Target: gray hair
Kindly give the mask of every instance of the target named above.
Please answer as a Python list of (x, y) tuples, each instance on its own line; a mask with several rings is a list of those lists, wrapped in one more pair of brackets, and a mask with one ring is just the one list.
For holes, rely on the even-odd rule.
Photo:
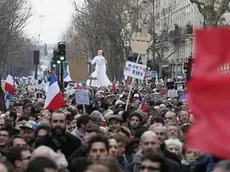
[(31, 158), (32, 160), (38, 157), (45, 157), (50, 159), (55, 162), (58, 166), (67, 167), (68, 165), (67, 161), (66, 161), (65, 157), (62, 153), (58, 152), (60, 153), (55, 153), (50, 147), (44, 146), (40, 146), (34, 150), (31, 156)]
[(103, 116), (101, 112), (100, 114), (100, 112), (96, 110), (92, 112), (90, 116), (91, 116), (92, 120), (95, 122), (100, 122), (102, 120), (102, 116)]

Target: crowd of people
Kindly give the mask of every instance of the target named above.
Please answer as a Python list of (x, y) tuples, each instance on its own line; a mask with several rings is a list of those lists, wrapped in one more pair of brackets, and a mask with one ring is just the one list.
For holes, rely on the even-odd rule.
[[(44, 109), (44, 97), (35, 99), (34, 92), (24, 87), (19, 86), (16, 91), (11, 108), (5, 112), (1, 112), (0, 119), (0, 151), (1, 155), (0, 166), (0, 172), (62, 172), (66, 171), (73, 172), (212, 172), (226, 172), (230, 170), (230, 162), (219, 159), (199, 150), (191, 150), (186, 147), (186, 132), (193, 122), (193, 118), (185, 102), (181, 102), (176, 98), (161, 97), (160, 99), (154, 99), (151, 95), (151, 89), (145, 90), (136, 90), (132, 93), (127, 111), (125, 110), (128, 91), (120, 88), (114, 93), (110, 90), (89, 88), (91, 105), (77, 105), (74, 94), (65, 98), (66, 102), (64, 107), (56, 111), (49, 111)], [(141, 103), (144, 97), (146, 98), (146, 103)]]

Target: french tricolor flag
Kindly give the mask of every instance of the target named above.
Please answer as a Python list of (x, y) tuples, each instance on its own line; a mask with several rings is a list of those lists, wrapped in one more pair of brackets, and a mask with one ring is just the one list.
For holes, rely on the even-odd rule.
[(5, 81), (5, 91), (11, 94), (12, 95), (14, 95), (15, 86), (14, 85), (13, 77), (10, 75), (8, 75)]
[(47, 93), (46, 92), (45, 106), (44, 108), (48, 110), (53, 110), (53, 111), (57, 110), (65, 105), (65, 101), (60, 90), (58, 83), (56, 79), (55, 74), (52, 74), (51, 77), (50, 83)]
[(139, 108), (140, 109), (144, 108), (147, 100), (147, 96), (145, 96), (142, 100), (142, 101)]

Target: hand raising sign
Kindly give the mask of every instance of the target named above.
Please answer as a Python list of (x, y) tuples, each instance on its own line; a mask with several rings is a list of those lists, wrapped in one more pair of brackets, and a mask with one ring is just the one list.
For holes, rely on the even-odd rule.
[(142, 32), (135, 32), (132, 34), (131, 43), (132, 52), (138, 53), (141, 54), (146, 54), (147, 49), (148, 49), (151, 38), (151, 36), (148, 32), (148, 26), (146, 23), (142, 28)]

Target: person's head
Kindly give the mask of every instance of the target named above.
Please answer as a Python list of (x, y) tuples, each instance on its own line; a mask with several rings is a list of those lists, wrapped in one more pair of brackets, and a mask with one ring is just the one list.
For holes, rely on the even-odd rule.
[(109, 109), (109, 103), (106, 101), (102, 101), (101, 103), (101, 107), (102, 107), (104, 111)]
[(179, 120), (182, 124), (187, 123), (191, 122), (190, 121), (190, 116), (188, 112), (189, 111), (183, 110), (181, 110), (178, 115), (179, 116)]
[(144, 156), (141, 161), (140, 167), (140, 171), (138, 172), (166, 172), (168, 170), (165, 163), (165, 159), (163, 155), (159, 153), (155, 152), (150, 152), (152, 153), (149, 153), (145, 155)]
[(119, 133), (117, 133), (113, 138), (117, 141), (118, 145), (118, 156), (123, 156), (123, 155), (125, 152), (125, 147), (126, 147), (128, 143), (128, 139), (126, 135)]
[(109, 158), (103, 159), (103, 158), (98, 160), (97, 159), (96, 164), (98, 164), (102, 165), (108, 168), (109, 170), (109, 172), (120, 172), (120, 170), (117, 162), (116, 161), (115, 162), (113, 158)]
[(195, 150), (189, 149), (184, 146), (183, 150), (183, 154), (186, 161), (190, 164), (193, 164), (191, 163), (195, 162), (196, 158), (196, 155), (194, 151)]
[(101, 122), (103, 117), (102, 113), (98, 112), (100, 111), (94, 110), (91, 114), (90, 116), (92, 120), (93, 123), (96, 124), (100, 124), (100, 122)]
[(5, 125), (5, 118), (1, 117), (0, 118), (0, 129), (4, 127)]
[(98, 50), (98, 55), (102, 55), (103, 54), (103, 50), (101, 49)]
[(122, 117), (119, 115), (111, 115), (109, 118), (109, 125), (110, 129), (114, 132), (116, 132), (120, 131), (120, 130), (122, 126)]
[(36, 127), (35, 123), (32, 121), (27, 121), (24, 125), (19, 128), (21, 128), (23, 132), (23, 136), (27, 143), (28, 143), (34, 139), (34, 135)]
[(40, 120), (40, 125), (45, 125), (50, 126), (50, 119), (47, 117), (42, 117)]
[(160, 124), (164, 125), (164, 118), (161, 118), (163, 117), (156, 115), (158, 116), (153, 116), (152, 115), (151, 120), (150, 124), (152, 125), (153, 124)]
[(150, 131), (152, 131), (156, 133), (158, 137), (158, 139), (160, 143), (160, 144), (164, 143), (165, 139), (167, 138), (166, 133), (166, 127), (160, 124), (156, 123), (150, 126)]
[(37, 128), (35, 132), (35, 137), (38, 138), (48, 134), (48, 133), (50, 129), (51, 128), (47, 125), (42, 125), (40, 124)]
[(106, 158), (108, 156), (109, 150), (109, 143), (108, 138), (103, 135), (95, 135), (97, 136), (93, 136), (89, 141), (88, 144), (89, 156), (92, 161), (94, 161), (102, 158)]
[(213, 170), (213, 172), (229, 172), (230, 170), (230, 161), (228, 160), (223, 160), (225, 161), (220, 161), (220, 162), (216, 164)]
[(118, 155), (118, 145), (117, 141), (113, 138), (109, 138), (109, 156), (112, 158), (116, 159)]
[(66, 128), (66, 116), (64, 112), (60, 110), (53, 112), (51, 115), (50, 121), (51, 131), (53, 135), (57, 136), (61, 136), (65, 134)]
[(176, 113), (171, 111), (168, 111), (165, 115), (164, 117), (165, 121), (164, 121), (167, 126), (169, 123), (176, 123), (177, 119), (176, 118)]
[(26, 170), (31, 158), (31, 154), (30, 150), (26, 147), (12, 147), (14, 148), (10, 148), (8, 152), (6, 158), (7, 156), (7, 161), (11, 162), (17, 171), (22, 171)]
[(32, 153), (31, 158), (32, 160), (38, 157), (44, 157), (48, 158), (52, 160), (55, 160), (56, 156), (56, 153), (50, 148), (46, 146), (39, 146), (39, 147), (35, 149)]
[(35, 108), (34, 108), (32, 103), (26, 103), (23, 107), (23, 113), (26, 117), (27, 116), (33, 112), (34, 109), (35, 111)]
[(3, 172), (16, 172), (15, 168), (14, 168), (10, 162), (4, 160), (0, 160), (0, 171)]
[(131, 111), (127, 110), (128, 111), (124, 111), (121, 116), (122, 116), (123, 122), (124, 123), (129, 123), (130, 121), (130, 119)]
[(26, 147), (27, 145), (26, 141), (25, 140), (22, 136), (18, 135), (17, 135), (13, 137), (12, 137), (9, 143), (9, 147), (11, 148), (12, 147)]
[(178, 139), (174, 139), (170, 138), (172, 139), (168, 139), (165, 141), (166, 147), (166, 149), (171, 152), (174, 153), (179, 156), (182, 154), (183, 143)]
[(27, 170), (25, 171), (28, 172), (58, 172), (58, 167), (55, 162), (49, 159), (49, 158), (42, 157), (38, 157), (34, 159), (29, 163)]
[(158, 138), (156, 134), (157, 133), (155, 133), (151, 131), (146, 131), (146, 132), (142, 134), (140, 141), (140, 145), (144, 153), (147, 153), (152, 151), (156, 151), (158, 150), (160, 146)]
[(32, 160), (38, 157), (44, 157), (49, 159), (55, 162), (56, 162), (57, 166), (60, 168), (67, 167), (68, 165), (68, 164), (65, 157), (62, 153), (57, 153), (53, 151), (50, 147), (44, 146), (40, 146), (34, 150), (31, 156), (31, 158)]
[(77, 128), (82, 130), (85, 131), (85, 130), (92, 122), (92, 118), (88, 115), (81, 115), (77, 120)]
[(142, 117), (140, 113), (134, 112), (131, 114), (130, 123), (131, 128), (136, 129), (140, 126), (142, 121)]
[(178, 126), (177, 125), (177, 124), (172, 123), (170, 124), (166, 127), (167, 138), (168, 136), (168, 138), (179, 139), (180, 137), (180, 131)]
[(4, 127), (0, 129), (0, 147), (4, 147), (7, 146), (9, 141), (11, 137), (11, 133), (9, 129)]
[(85, 131), (86, 131), (84, 136), (83, 139), (83, 143), (86, 147), (88, 144), (88, 142), (90, 138), (98, 134), (102, 134), (102, 132), (99, 127), (100, 126), (94, 125), (96, 124), (92, 124), (86, 128)]

